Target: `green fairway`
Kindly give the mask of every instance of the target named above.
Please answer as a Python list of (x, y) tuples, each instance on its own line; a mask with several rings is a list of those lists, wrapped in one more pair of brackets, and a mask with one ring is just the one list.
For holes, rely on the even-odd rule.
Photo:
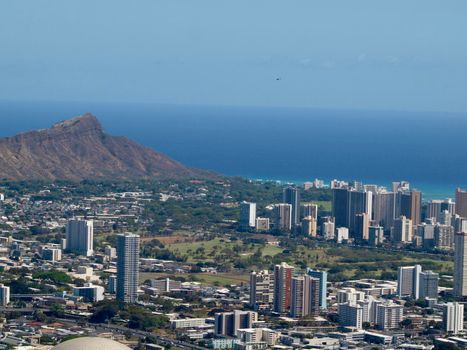
[[(178, 256), (185, 257), (187, 262), (195, 263), (200, 262), (214, 262), (228, 270), (235, 267), (239, 270), (243, 270), (246, 276), (249, 271), (266, 268), (271, 269), (273, 263), (285, 261), (299, 269), (304, 266), (327, 271), (330, 281), (342, 281), (348, 279), (370, 278), (381, 279), (395, 279), (398, 266), (420, 264), (424, 270), (432, 270), (444, 275), (453, 275), (453, 264), (451, 256), (415, 252), (379, 249), (373, 249), (320, 242), (310, 246), (297, 245), (293, 249), (264, 244), (254, 243), (244, 244), (241, 239), (231, 241), (227, 238), (218, 237), (213, 240), (166, 244), (166, 248)], [(212, 275), (195, 274), (205, 283), (217, 283), (221, 285), (234, 283), (238, 277), (226, 274)], [(274, 258), (281, 253), (280, 261)], [(288, 254), (282, 254), (285, 250)]]
[(214, 274), (208, 273), (186, 274), (172, 274), (162, 273), (142, 272), (140, 275), (140, 281), (143, 282), (147, 280), (147, 279), (172, 278), (176, 277), (185, 279), (187, 281), (192, 281), (199, 282), (204, 285), (215, 285), (222, 286), (236, 284), (242, 284), (248, 283), (249, 279), (249, 274), (245, 272), (240, 274), (232, 273), (220, 273)]
[(313, 201), (309, 202), (301, 203), (302, 205), (307, 204), (314, 204), (318, 205), (319, 210), (323, 210), (329, 212), (332, 210), (332, 202), (330, 201)]
[[(204, 241), (177, 243), (167, 244), (165, 245), (170, 251), (179, 256), (186, 256), (188, 262), (207, 261), (212, 261), (215, 256), (224, 252), (227, 250), (238, 251), (237, 255), (240, 257), (247, 257), (252, 255), (259, 249), (261, 250), (262, 256), (274, 256), (282, 252), (282, 248), (276, 246), (265, 244), (264, 245), (258, 244), (250, 244), (245, 246), (241, 240), (231, 241), (221, 238), (215, 238), (215, 239)], [(240, 252), (240, 247), (242, 248)]]

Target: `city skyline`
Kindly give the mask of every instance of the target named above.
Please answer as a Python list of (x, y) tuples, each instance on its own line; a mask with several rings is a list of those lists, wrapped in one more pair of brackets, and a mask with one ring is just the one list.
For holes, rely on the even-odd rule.
[(424, 0), (380, 2), (372, 0), (298, 0), (291, 2), (268, 0), (188, 0), (92, 1), (27, 0), (0, 2), (0, 236), (0, 350), (305, 350), (461, 350), (467, 347), (467, 137), (467, 35), (467, 2), (463, 0)]

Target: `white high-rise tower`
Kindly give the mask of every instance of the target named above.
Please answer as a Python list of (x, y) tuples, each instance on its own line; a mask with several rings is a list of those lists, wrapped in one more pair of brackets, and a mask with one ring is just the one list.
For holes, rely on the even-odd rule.
[(117, 287), (116, 296), (118, 300), (132, 303), (137, 300), (137, 296), (139, 273), (139, 262), (140, 240), (140, 236), (135, 234), (127, 233), (117, 235)]
[(93, 220), (77, 220), (73, 219), (68, 221), (66, 229), (66, 249), (72, 252), (83, 255), (88, 256), (93, 255)]

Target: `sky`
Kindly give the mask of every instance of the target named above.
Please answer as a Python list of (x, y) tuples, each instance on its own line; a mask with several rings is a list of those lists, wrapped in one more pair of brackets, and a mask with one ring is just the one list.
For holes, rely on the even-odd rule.
[(467, 112), (467, 0), (395, 0), (387, 1), (365, 0), (230, 0), (140, 0), (136, 1), (98, 0), (65, 1), (61, 0), (0, 1), (0, 99), (19, 101), (111, 101), (185, 105), (196, 105), (309, 107), (347, 109)]

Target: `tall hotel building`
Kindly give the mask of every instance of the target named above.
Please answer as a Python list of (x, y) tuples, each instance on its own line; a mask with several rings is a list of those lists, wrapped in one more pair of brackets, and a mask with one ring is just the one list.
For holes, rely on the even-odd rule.
[(291, 303), (291, 288), (292, 278), (294, 267), (291, 266), (284, 262), (279, 265), (275, 265), (274, 270), (274, 311), (280, 313), (288, 313)]
[(126, 233), (117, 235), (117, 287), (116, 296), (118, 300), (125, 302), (133, 303), (137, 301), (137, 296), (139, 273), (139, 262), (140, 240), (140, 236), (135, 234)]
[(455, 234), (455, 242), (454, 265), (454, 285), (453, 292), (455, 296), (460, 297), (467, 296), (467, 246), (466, 242), (467, 234), (466, 232), (459, 232)]
[(273, 217), (274, 229), (277, 231), (290, 231), (292, 227), (292, 205), (290, 204), (282, 203), (274, 205), (273, 212)]
[(250, 272), (250, 305), (256, 310), (270, 309), (272, 307), (274, 299), (274, 273), (265, 270), (257, 272)]
[(467, 218), (467, 190), (463, 190), (459, 188), (456, 189), (455, 198), (455, 213), (461, 217)]
[(245, 230), (252, 228), (254, 228), (256, 224), (256, 203), (244, 202), (240, 202), (240, 221), (239, 223), (241, 228)]
[(292, 227), (297, 227), (300, 223), (300, 193), (298, 188), (294, 187), (289, 187), (284, 189), (283, 196), (283, 202), (292, 205), (291, 222)]
[(319, 314), (320, 309), (319, 298), (320, 283), (319, 279), (306, 275), (300, 275), (302, 276), (293, 277), (291, 287), (291, 305), (290, 312), (292, 317), (300, 318), (311, 315), (315, 316)]
[(78, 220), (72, 219), (67, 222), (66, 231), (66, 249), (71, 252), (87, 256), (91, 256), (93, 253), (93, 220)]

